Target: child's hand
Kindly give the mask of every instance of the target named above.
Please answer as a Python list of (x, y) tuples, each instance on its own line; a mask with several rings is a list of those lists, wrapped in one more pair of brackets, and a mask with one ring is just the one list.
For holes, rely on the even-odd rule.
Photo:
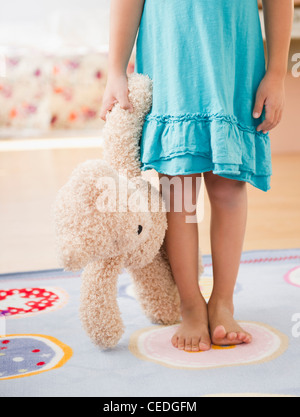
[(122, 109), (130, 110), (128, 111), (133, 112), (133, 107), (129, 100), (128, 95), (128, 83), (127, 74), (115, 76), (109, 76), (107, 82), (102, 102), (102, 106), (100, 112), (100, 117), (106, 122), (106, 113), (112, 109), (115, 103), (119, 102)]
[(284, 90), (284, 78), (275, 76), (267, 73), (261, 82), (257, 91), (256, 97), (256, 101), (255, 106), (253, 112), (253, 117), (258, 119), (261, 115), (264, 107), (265, 107), (265, 120), (258, 126), (256, 130), (265, 133), (277, 126), (281, 120), (284, 104), (285, 95)]

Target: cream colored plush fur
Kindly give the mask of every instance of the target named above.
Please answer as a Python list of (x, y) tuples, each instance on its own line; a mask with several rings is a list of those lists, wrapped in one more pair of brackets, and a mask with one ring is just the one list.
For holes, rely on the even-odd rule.
[[(117, 288), (118, 276), (123, 268), (127, 269), (132, 278), (136, 294), (146, 315), (153, 323), (174, 324), (180, 320), (180, 305), (177, 287), (174, 281), (166, 252), (163, 245), (167, 222), (164, 202), (159, 191), (141, 176), (139, 153), (139, 141), (145, 115), (149, 112), (152, 102), (152, 80), (147, 76), (135, 73), (128, 76), (129, 99), (133, 105), (133, 112), (122, 109), (118, 102), (108, 114), (103, 133), (105, 140), (105, 160), (90, 160), (79, 165), (73, 172), (69, 180), (59, 192), (55, 204), (55, 215), (56, 233), (61, 263), (66, 270), (83, 270), (82, 277), (80, 315), (83, 326), (93, 342), (101, 348), (108, 348), (116, 345), (123, 333), (124, 327), (117, 301)], [(110, 199), (103, 185), (103, 179), (109, 178), (116, 186), (116, 199)], [(125, 204), (118, 192), (125, 191), (127, 176), (129, 180), (128, 193)], [(152, 204), (159, 204), (160, 210), (151, 212), (150, 199)], [(141, 210), (141, 203), (150, 207), (146, 212)], [(123, 210), (114, 210), (116, 200)], [(130, 200), (130, 211), (125, 209)], [(204, 270), (200, 261), (200, 273)]]

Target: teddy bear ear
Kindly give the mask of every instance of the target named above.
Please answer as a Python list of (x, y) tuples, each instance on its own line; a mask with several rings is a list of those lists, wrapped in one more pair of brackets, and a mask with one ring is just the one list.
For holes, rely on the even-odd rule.
[(120, 211), (127, 211), (127, 202), (128, 198), (137, 188), (135, 183), (130, 180), (127, 176), (118, 174), (116, 170), (112, 176), (103, 176), (99, 178), (96, 183), (96, 187), (100, 192), (100, 193), (96, 201), (96, 207), (99, 212), (115, 212), (118, 210), (123, 209)]
[(107, 212), (116, 211), (117, 203), (117, 192), (118, 188), (117, 183), (118, 183), (117, 176), (112, 172), (111, 172), (98, 178), (95, 185), (97, 190), (98, 190), (99, 194), (95, 202), (96, 207), (99, 212)]

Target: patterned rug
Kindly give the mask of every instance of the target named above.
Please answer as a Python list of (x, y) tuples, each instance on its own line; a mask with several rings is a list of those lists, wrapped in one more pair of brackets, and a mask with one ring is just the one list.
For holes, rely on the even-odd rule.
[[(115, 349), (100, 351), (92, 344), (82, 329), (78, 316), (80, 275), (57, 270), (20, 273), (0, 275), (0, 359), (0, 397), (144, 397), (265, 396), (300, 396), (300, 302), (300, 249), (245, 251), (242, 256), (238, 281), (235, 292), (236, 317), (253, 336), (253, 342), (249, 345), (234, 346), (222, 348), (215, 346), (208, 352), (189, 353), (175, 349), (169, 342), (176, 326), (152, 325), (143, 314), (134, 294), (130, 278), (124, 270), (119, 278), (119, 303), (126, 330), (119, 344)], [(208, 300), (212, 287), (212, 273), (211, 256), (203, 255), (205, 269), (199, 283), (204, 295)]]

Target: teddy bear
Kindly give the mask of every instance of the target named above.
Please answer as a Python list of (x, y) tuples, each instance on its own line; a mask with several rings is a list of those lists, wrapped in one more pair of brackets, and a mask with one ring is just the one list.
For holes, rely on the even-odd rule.
[[(101, 349), (111, 348), (117, 345), (125, 329), (117, 301), (119, 275), (125, 268), (131, 277), (136, 297), (139, 301), (143, 311), (152, 323), (170, 325), (180, 322), (180, 302), (178, 290), (171, 269), (164, 243), (165, 233), (167, 229), (166, 207), (161, 191), (149, 181), (142, 177), (139, 154), (139, 143), (145, 117), (152, 105), (152, 80), (145, 74), (132, 73), (128, 75), (128, 97), (133, 106), (133, 112), (123, 109), (116, 103), (106, 116), (106, 122), (103, 128), (104, 148), (104, 158), (86, 161), (75, 168), (66, 184), (59, 190), (54, 206), (54, 214), (58, 251), (61, 265), (68, 271), (82, 271), (79, 314), (83, 327), (92, 341)], [(200, 272), (204, 271), (200, 260)]]

